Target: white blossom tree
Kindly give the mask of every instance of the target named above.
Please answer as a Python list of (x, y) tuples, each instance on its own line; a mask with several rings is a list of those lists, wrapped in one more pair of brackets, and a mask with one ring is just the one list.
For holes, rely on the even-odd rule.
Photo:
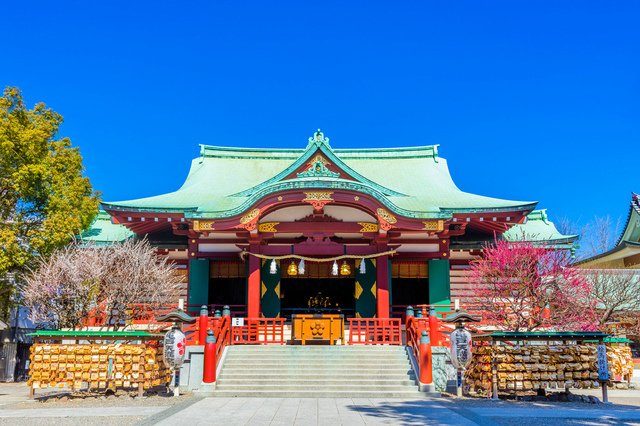
[(154, 249), (147, 240), (135, 241), (130, 239), (122, 243), (116, 243), (105, 246), (87, 246), (77, 241), (57, 251), (48, 259), (40, 259), (36, 268), (28, 274), (22, 292), (24, 305), (30, 309), (30, 317), (38, 326), (57, 329), (81, 327), (91, 315), (103, 317), (105, 326), (117, 329), (125, 327), (135, 319), (176, 301), (180, 282), (167, 259), (155, 255)]

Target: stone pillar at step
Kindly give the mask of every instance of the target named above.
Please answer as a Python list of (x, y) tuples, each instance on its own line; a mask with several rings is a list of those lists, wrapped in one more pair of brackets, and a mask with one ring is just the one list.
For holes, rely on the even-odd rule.
[[(447, 384), (450, 380), (452, 365), (448, 366), (450, 363), (450, 355), (449, 348), (442, 346), (433, 346), (431, 350), (432, 360), (432, 377), (435, 390), (441, 392), (447, 391)], [(453, 390), (455, 393), (455, 383), (453, 383)]]

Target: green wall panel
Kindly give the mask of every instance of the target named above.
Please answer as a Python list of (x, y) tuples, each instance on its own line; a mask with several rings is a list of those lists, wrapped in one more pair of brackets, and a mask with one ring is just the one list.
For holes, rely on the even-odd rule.
[(356, 260), (355, 279), (355, 307), (356, 317), (365, 318), (372, 318), (376, 316), (377, 287), (376, 284), (377, 276), (376, 263), (376, 259), (364, 259), (366, 270), (365, 274), (360, 273), (360, 261)]
[(261, 259), (261, 271), (260, 269), (261, 287), (260, 291), (261, 311), (262, 315), (266, 318), (275, 318), (280, 317), (281, 312), (280, 293), (280, 283), (281, 277), (280, 262), (276, 262), (277, 266), (277, 270), (275, 274), (270, 274), (270, 269), (272, 260), (268, 259)]
[(199, 312), (200, 306), (208, 304), (209, 286), (209, 260), (197, 259), (191, 259), (189, 262), (188, 305), (199, 305), (188, 308), (188, 312)]
[(428, 260), (429, 276), (429, 304), (450, 304), (450, 274), (449, 259), (445, 260)]

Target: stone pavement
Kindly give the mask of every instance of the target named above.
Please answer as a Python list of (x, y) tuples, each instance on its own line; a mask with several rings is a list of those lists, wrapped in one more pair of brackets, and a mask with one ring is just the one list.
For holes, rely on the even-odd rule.
[(549, 403), (543, 404), (508, 401), (494, 402), (486, 400), (467, 400), (460, 402), (451, 399), (349, 398), (230, 398), (195, 396), (173, 406), (59, 407), (49, 408), (38, 404), (0, 409), (0, 424), (25, 423), (31, 425), (54, 424), (130, 424), (139, 420), (139, 425), (171, 425), (175, 424), (204, 425), (379, 425), (514, 425), (518, 426), (591, 424), (596, 425), (625, 424), (640, 424), (640, 407), (628, 405), (559, 404)]
[(161, 420), (162, 414), (141, 423), (169, 426), (179, 423), (194, 425), (209, 425), (213, 424), (238, 425), (378, 425), (386, 424), (401, 425), (473, 425), (477, 424), (432, 400), (424, 399), (417, 400), (372, 398), (206, 398), (177, 413)]

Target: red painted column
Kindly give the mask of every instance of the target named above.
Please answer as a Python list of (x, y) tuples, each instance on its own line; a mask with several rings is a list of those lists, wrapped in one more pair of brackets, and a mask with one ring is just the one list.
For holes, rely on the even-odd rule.
[(216, 357), (216, 339), (211, 329), (208, 334), (205, 341), (204, 355), (203, 384), (211, 384), (215, 383), (216, 379), (216, 366), (217, 362)]
[(441, 342), (439, 326), (435, 308), (430, 306), (429, 311), (429, 316), (428, 320), (429, 326), (429, 336), (431, 341), (431, 345), (436, 346), (441, 346)]
[(390, 309), (389, 302), (389, 279), (388, 256), (384, 255), (377, 258), (376, 271), (377, 269), (377, 318), (389, 318), (389, 313)]
[(421, 384), (428, 384), (432, 383), (431, 348), (430, 340), (426, 331), (423, 331), (420, 338), (419, 351), (419, 358), (420, 356), (419, 365), (419, 380)]
[[(261, 259), (255, 256), (249, 255), (249, 270), (247, 294), (248, 303), (247, 310), (247, 318), (260, 318), (260, 271)], [(250, 251), (253, 253), (259, 253), (259, 244), (250, 244)]]

